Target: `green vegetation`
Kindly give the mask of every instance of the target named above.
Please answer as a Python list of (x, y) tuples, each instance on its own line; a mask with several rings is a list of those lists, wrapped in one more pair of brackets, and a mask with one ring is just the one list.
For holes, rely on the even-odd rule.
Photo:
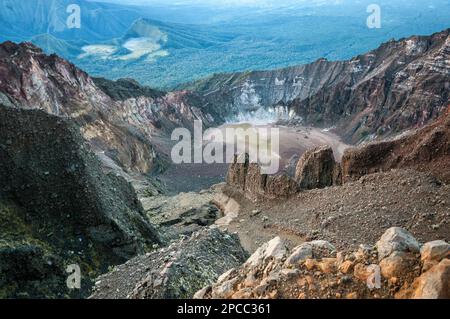
[(0, 248), (9, 247), (14, 247), (20, 245), (36, 245), (48, 248), (49, 246), (34, 237), (32, 228), (24, 222), (22, 210), (14, 205), (6, 202), (0, 201)]

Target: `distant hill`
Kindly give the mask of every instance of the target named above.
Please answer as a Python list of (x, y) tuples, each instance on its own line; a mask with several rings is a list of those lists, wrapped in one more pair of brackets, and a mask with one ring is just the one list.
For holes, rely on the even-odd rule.
[[(139, 18), (142, 14), (135, 8), (106, 4), (81, 0), (24, 0), (20, 1), (6, 0), (0, 0), (0, 40), (5, 40), (22, 41), (33, 37), (40, 34), (49, 34), (63, 40), (71, 42), (80, 41), (107, 40), (122, 35), (132, 22)], [(69, 14), (67, 11), (68, 6), (74, 4), (79, 5), (81, 13), (81, 28), (77, 29), (71, 29), (67, 28), (66, 21)]]
[[(55, 53), (71, 61), (94, 76), (116, 79), (121, 78), (133, 78), (144, 84), (161, 89), (172, 89), (180, 84), (193, 81), (217, 73), (275, 69), (307, 63), (323, 57), (329, 60), (343, 60), (378, 47), (380, 43), (414, 34), (430, 34), (449, 27), (448, 18), (450, 3), (444, 0), (435, 0), (431, 3), (415, 1), (379, 1), (382, 11), (382, 29), (369, 29), (366, 24), (368, 0), (333, 3), (311, 2), (299, 3), (289, 2), (286, 6), (260, 7), (232, 7), (227, 9), (185, 5), (175, 6), (156, 5), (145, 7), (80, 0), (26, 0), (22, 1), (0, 0), (0, 41), (9, 40), (16, 42), (31, 41), (49, 53)], [(81, 11), (81, 29), (68, 29), (65, 24), (68, 14), (66, 10), (69, 4), (79, 4)]]

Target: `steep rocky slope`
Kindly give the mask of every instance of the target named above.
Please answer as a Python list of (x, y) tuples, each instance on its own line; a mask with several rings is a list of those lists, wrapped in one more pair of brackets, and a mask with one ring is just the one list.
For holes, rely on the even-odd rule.
[[(449, 185), (444, 184), (429, 173), (433, 166), (417, 157), (416, 162), (425, 173), (409, 169), (396, 169), (376, 174), (377, 169), (355, 177), (356, 181), (347, 181), (342, 185), (342, 176), (330, 148), (323, 147), (305, 153), (299, 161), (294, 178), (284, 174), (272, 176), (260, 175), (258, 165), (248, 163), (248, 157), (241, 165), (237, 160), (231, 165), (227, 183), (222, 190), (224, 194), (213, 200), (226, 216), (216, 223), (219, 228), (238, 234), (243, 247), (254, 254), (241, 266), (228, 269), (213, 283), (195, 293), (194, 298), (353, 298), (448, 298), (449, 247)], [(150, 257), (165, 254), (163, 250), (145, 257), (138, 257), (109, 274), (99, 279), (93, 298), (144, 298), (173, 297), (172, 282), (179, 283), (175, 265), (187, 265), (183, 258), (170, 261), (159, 261), (155, 268), (168, 263), (168, 270), (156, 271), (151, 274), (143, 267), (154, 264)], [(413, 133), (409, 138), (416, 143), (415, 147), (431, 145), (422, 138), (432, 131), (447, 130), (446, 114), (435, 123)], [(444, 162), (448, 155), (445, 139), (433, 140), (433, 146), (437, 151), (430, 156)], [(159, 216), (165, 220), (183, 223), (184, 210), (180, 209), (178, 213)], [(165, 210), (166, 200), (162, 204), (156, 203), (150, 210)], [(355, 162), (362, 166), (372, 164), (364, 159), (356, 157)], [(186, 205), (190, 206), (191, 195), (182, 194), (176, 202), (187, 196)], [(274, 236), (281, 236), (264, 245), (260, 245)], [(210, 200), (210, 193), (202, 193), (206, 201)], [(128, 281), (130, 274), (137, 274), (136, 279)], [(178, 258), (177, 248), (172, 254)], [(403, 168), (417, 167), (406, 164)], [(427, 243), (421, 246), (418, 241)]]
[(449, 102), (450, 80), (450, 29), (428, 36), (416, 36), (383, 44), (377, 49), (349, 60), (333, 62), (322, 59), (310, 64), (278, 70), (216, 75), (189, 85), (186, 87), (202, 94), (209, 104), (213, 103), (218, 106), (217, 116), (226, 119), (238, 117), (239, 113), (252, 113), (256, 117), (264, 109), (272, 109), (271, 115), (281, 113), (286, 118), (298, 117), (305, 123), (323, 127), (333, 127), (346, 141), (355, 143), (360, 141), (395, 134), (404, 130), (425, 125), (437, 117), (445, 109)]
[(422, 171), (427, 171), (431, 172), (443, 182), (450, 183), (450, 105), (442, 116), (436, 121), (422, 129), (411, 131), (401, 137), (391, 140), (378, 143), (371, 143), (355, 149), (348, 149), (344, 154), (342, 161), (342, 171), (344, 182), (359, 179), (361, 176), (375, 172), (384, 171), (395, 168), (413, 168)]
[(215, 197), (222, 192), (222, 188), (223, 184), (218, 184), (207, 190), (204, 190), (199, 193), (194, 192), (184, 193), (180, 193), (176, 195), (159, 195), (150, 197), (146, 196), (140, 198), (143, 207), (146, 214), (153, 225), (158, 229), (162, 239), (166, 242), (177, 240), (183, 236), (190, 236), (194, 233), (206, 227), (213, 225), (222, 215), (219, 209), (214, 202)]
[(218, 279), (219, 275), (231, 268), (239, 266), (248, 256), (241, 246), (237, 237), (213, 228), (201, 230), (189, 237), (179, 240), (168, 247), (146, 255), (137, 257), (122, 265), (115, 268), (112, 272), (100, 277), (97, 281), (94, 292), (90, 298), (97, 299), (122, 299), (126, 298), (135, 299), (157, 299), (192, 298), (196, 291)]
[(327, 299), (371, 299), (390, 298), (403, 299), (407, 298), (420, 299), (450, 299), (450, 244), (444, 241), (433, 241), (422, 245), (408, 232), (400, 228), (389, 228), (375, 245), (361, 245), (357, 251), (338, 252), (331, 243), (319, 240), (301, 244), (289, 252), (281, 239), (277, 237), (262, 246), (240, 267), (224, 273), (216, 283), (197, 292), (196, 298), (248, 299), (252, 298)]
[(196, 101), (195, 96), (187, 92), (164, 93), (141, 87), (135, 82), (128, 80), (114, 82), (102, 79), (93, 80), (90, 76), (67, 61), (55, 55), (46, 55), (40, 49), (29, 43), (16, 44), (11, 42), (6, 42), (0, 45), (0, 101), (7, 106), (29, 109), (40, 109), (57, 116), (72, 118), (81, 128), (83, 135), (96, 152), (101, 152), (126, 170), (144, 173), (160, 170), (164, 165), (160, 154), (164, 152), (152, 141), (155, 136), (166, 134), (176, 127), (192, 127), (194, 119), (202, 119), (206, 125), (212, 121), (211, 116), (205, 115), (195, 105)]
[(225, 192), (240, 205), (239, 214), (225, 228), (232, 232), (237, 232), (245, 248), (252, 252), (264, 242), (278, 235), (286, 240), (292, 247), (306, 241), (321, 239), (331, 241), (338, 249), (357, 248), (357, 244), (375, 242), (388, 227), (395, 226), (402, 227), (410, 231), (422, 242), (440, 239), (450, 241), (450, 186), (442, 184), (429, 174), (408, 170), (396, 170), (388, 172), (368, 175), (355, 182), (350, 182), (343, 185), (300, 192), (294, 195), (266, 200), (262, 197), (256, 202), (248, 200), (233, 186), (225, 188)]
[[(92, 278), (107, 270), (109, 266), (125, 262), (130, 258), (151, 248), (160, 242), (158, 233), (145, 217), (142, 207), (131, 186), (123, 179), (113, 174), (105, 175), (97, 158), (85, 143), (76, 126), (68, 120), (59, 118), (37, 110), (19, 110), (0, 105), (0, 293), (0, 297), (28, 297), (37, 298), (50, 297), (85, 296), (89, 290)], [(71, 264), (78, 264), (81, 268), (83, 281), (81, 291), (69, 291), (66, 286), (65, 268)]]

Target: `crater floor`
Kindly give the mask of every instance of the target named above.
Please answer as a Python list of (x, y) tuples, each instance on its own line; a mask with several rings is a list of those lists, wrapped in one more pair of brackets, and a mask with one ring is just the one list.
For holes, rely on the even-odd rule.
[[(225, 132), (227, 128), (256, 129), (261, 128), (265, 128), (269, 129), (274, 128), (279, 129), (279, 151), (277, 152), (279, 157), (279, 171), (285, 170), (289, 173), (291, 168), (296, 162), (301, 155), (308, 150), (321, 145), (328, 145), (332, 147), (337, 161), (341, 160), (344, 150), (350, 146), (341, 141), (340, 137), (327, 130), (310, 127), (290, 127), (271, 124), (265, 125), (254, 125), (247, 123), (225, 124), (219, 128), (223, 133), (223, 136), (226, 136)], [(208, 164), (204, 163), (198, 164), (173, 164), (162, 174), (158, 177), (166, 183), (171, 193), (176, 194), (182, 192), (197, 192), (210, 187), (215, 184), (224, 182), (228, 168), (232, 158), (228, 158), (226, 163), (220, 163)], [(160, 143), (163, 144), (166, 151), (166, 155), (170, 158), (170, 150), (174, 142), (161, 140)], [(248, 147), (255, 149), (261, 145), (251, 144)], [(243, 140), (244, 136), (238, 134), (237, 140)], [(231, 145), (226, 141), (224, 147), (225, 148)], [(263, 139), (263, 144), (266, 145), (266, 141)]]

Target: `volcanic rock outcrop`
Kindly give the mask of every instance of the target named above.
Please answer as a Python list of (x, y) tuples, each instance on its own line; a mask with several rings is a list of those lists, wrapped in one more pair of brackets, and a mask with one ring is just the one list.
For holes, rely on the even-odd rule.
[(36, 110), (20, 110), (0, 105), (0, 206), (1, 210), (0, 237), (0, 276), (2, 283), (0, 293), (1, 297), (20, 297), (22, 293), (31, 298), (64, 297), (71, 294), (65, 285), (67, 274), (62, 275), (69, 264), (79, 264), (83, 277), (81, 295), (86, 294), (90, 286), (90, 277), (106, 271), (110, 265), (120, 264), (160, 242), (158, 233), (148, 222), (132, 187), (122, 178), (111, 174), (105, 175), (97, 158), (85, 143), (76, 125), (67, 120)]
[[(217, 282), (197, 292), (196, 298), (242, 299), (277, 298), (299, 299), (328, 298), (326, 299), (391, 298), (403, 299), (407, 298), (426, 299), (450, 298), (450, 245), (443, 241), (425, 243), (420, 253), (420, 245), (410, 233), (403, 229), (394, 227), (388, 230), (375, 246), (361, 245), (356, 252), (337, 252), (333, 245), (324, 241), (317, 241), (305, 243), (295, 248), (289, 253), (282, 240), (277, 237), (262, 246), (241, 266), (224, 273)], [(381, 251), (385, 252), (388, 247), (388, 255), (382, 255)], [(431, 247), (437, 254), (429, 254)]]
[[(30, 43), (16, 44), (7, 42), (0, 45), (0, 151), (0, 297), (83, 297), (89, 294), (92, 279), (112, 266), (133, 259), (98, 279), (92, 298), (190, 298), (200, 289), (195, 297), (234, 298), (284, 297), (289, 298), (395, 298), (448, 297), (448, 244), (438, 239), (422, 246), (411, 234), (397, 228), (390, 229), (374, 247), (362, 246), (359, 251), (338, 253), (332, 244), (318, 240), (319, 233), (341, 247), (360, 242), (354, 239), (377, 238), (388, 226), (404, 226), (427, 240), (448, 238), (448, 185), (450, 178), (449, 110), (450, 64), (450, 29), (427, 37), (415, 37), (386, 43), (376, 50), (348, 61), (332, 62), (321, 59), (311, 64), (282, 70), (218, 76), (193, 84), (195, 91), (161, 92), (142, 87), (132, 80), (93, 79), (70, 63), (54, 55), (46, 55)], [(202, 120), (205, 126), (218, 124), (240, 113), (253, 113), (265, 108), (276, 108), (297, 121), (332, 128), (346, 140), (354, 143), (395, 134), (411, 128), (423, 127), (392, 140), (366, 145), (346, 152), (341, 165), (337, 163), (330, 147), (320, 147), (304, 153), (294, 169), (271, 175), (261, 174), (260, 165), (251, 162), (246, 154), (236, 156), (227, 176), (228, 188), (239, 191), (260, 206), (255, 210), (254, 203), (239, 203), (226, 195), (226, 202), (240, 207), (221, 227), (232, 227), (239, 215), (239, 227), (255, 226), (311, 241), (295, 248), (289, 257), (282, 241), (278, 238), (263, 246), (239, 269), (247, 256), (237, 237), (213, 228), (198, 229), (213, 224), (220, 215), (215, 206), (208, 204), (173, 213), (167, 217), (150, 216), (169, 228), (181, 223), (188, 227), (180, 232), (172, 228), (165, 238), (172, 240), (184, 233), (191, 235), (165, 248), (136, 257), (161, 245), (160, 235), (148, 221), (132, 188), (125, 180), (113, 174), (105, 175), (98, 157), (112, 161), (126, 171), (147, 174), (164, 168), (168, 145), (161, 142), (176, 127), (192, 128), (193, 120)], [(70, 264), (80, 264), (83, 276), (82, 290), (75, 292), (67, 290), (65, 267)], [(379, 271), (382, 277), (380, 288), (370, 286), (377, 284), (372, 275)], [(415, 169), (426, 173), (401, 170), (382, 173), (397, 168)], [(288, 197), (285, 201), (259, 201)], [(436, 123), (425, 125), (444, 113)], [(405, 193), (391, 195), (400, 189)]]
[(314, 189), (328, 187), (340, 183), (340, 165), (335, 161), (332, 148), (328, 146), (322, 146), (304, 153), (297, 164), (295, 179), (298, 182), (301, 189)]
[(94, 292), (90, 298), (95, 299), (179, 299), (192, 298), (195, 292), (217, 280), (222, 273), (243, 263), (248, 256), (241, 246), (237, 236), (222, 232), (216, 228), (206, 228), (163, 249), (141, 256), (137, 257), (122, 265), (118, 266), (111, 272), (98, 278)]
[(280, 70), (217, 75), (185, 87), (191, 91), (161, 92), (140, 86), (132, 80), (111, 81), (103, 79), (93, 79), (70, 63), (54, 55), (47, 55), (30, 43), (17, 44), (6, 42), (0, 45), (0, 100), (3, 104), (20, 108), (38, 108), (55, 115), (72, 117), (82, 129), (83, 136), (88, 140), (95, 151), (101, 152), (126, 170), (145, 173), (164, 169), (168, 151), (154, 137), (160, 134), (166, 135), (176, 127), (192, 127), (193, 120), (202, 120), (205, 126), (219, 124), (240, 114), (271, 108), (282, 109), (287, 117), (295, 117), (304, 123), (322, 127), (331, 127), (348, 142), (358, 142), (396, 134), (405, 130), (423, 126), (435, 119), (446, 110), (449, 100), (450, 75), (449, 56), (450, 48), (449, 29), (429, 36), (416, 36), (386, 43), (375, 50), (347, 61), (330, 62), (322, 59), (310, 64)]
[(262, 174), (259, 164), (255, 163), (250, 163), (248, 154), (243, 154), (235, 157), (233, 162), (230, 166), (227, 177), (227, 184), (242, 192), (248, 198), (252, 200), (256, 200), (262, 197), (269, 198), (277, 198), (289, 196), (303, 190), (315, 189), (327, 187), (335, 185), (340, 185), (342, 181), (340, 164), (336, 163), (332, 149), (328, 146), (321, 146), (304, 153), (296, 165), (295, 176), (290, 176), (288, 172), (282, 171), (273, 175)]
[(227, 185), (228, 185), (242, 192), (248, 198), (255, 201), (261, 197), (270, 198), (277, 198), (287, 196), (296, 193), (298, 190), (298, 184), (289, 176), (283, 172), (273, 175), (262, 174), (259, 164), (250, 162), (248, 154), (235, 155), (233, 162), (230, 166), (227, 177)]

